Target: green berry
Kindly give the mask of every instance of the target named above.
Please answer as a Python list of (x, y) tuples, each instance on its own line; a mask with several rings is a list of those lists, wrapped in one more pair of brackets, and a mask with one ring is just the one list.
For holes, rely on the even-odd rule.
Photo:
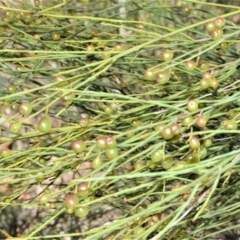
[(215, 78), (211, 78), (209, 81), (211, 87), (214, 89), (218, 88), (219, 84), (218, 80)]
[(22, 124), (19, 122), (20, 123), (16, 122), (13, 122), (15, 123), (11, 123), (9, 126), (9, 132), (13, 134), (16, 134), (20, 132)]
[(206, 139), (203, 143), (203, 145), (207, 148), (209, 148), (212, 144), (212, 140), (210, 139)]
[(196, 164), (200, 162), (199, 155), (196, 153), (192, 153), (188, 155), (187, 156), (185, 159), (185, 161), (189, 164)]
[(74, 209), (74, 214), (78, 217), (82, 218), (87, 216), (89, 212), (89, 208), (86, 206), (81, 206)]
[(86, 197), (89, 193), (89, 183), (87, 182), (84, 182), (80, 183), (77, 187), (77, 192), (79, 196)]
[(185, 69), (190, 72), (194, 71), (196, 67), (196, 62), (195, 62), (191, 60), (191, 61), (186, 62), (185, 65)]
[(204, 71), (208, 70), (210, 66), (209, 62), (208, 62), (204, 60), (200, 60), (198, 64), (198, 68), (202, 71)]
[(26, 102), (22, 103), (19, 107), (19, 110), (20, 114), (25, 115), (23, 116), (28, 115), (32, 112), (32, 104), (28, 102)]
[(63, 96), (61, 98), (62, 103), (66, 105), (67, 106), (71, 105), (73, 103), (75, 96), (73, 93), (69, 93), (67, 94), (66, 94)]
[(3, 157), (9, 157), (11, 154), (11, 150), (7, 148), (6, 149), (2, 149), (1, 152), (1, 157), (5, 158)]
[(161, 133), (161, 136), (166, 140), (168, 140), (172, 138), (173, 138), (174, 135), (173, 134), (171, 130), (171, 127), (167, 127), (163, 128), (163, 129)]
[(99, 169), (103, 164), (103, 162), (100, 156), (98, 156), (92, 161), (91, 166), (94, 170)]
[(217, 17), (214, 21), (215, 26), (218, 28), (223, 28), (225, 25), (225, 19), (221, 17)]
[(106, 147), (107, 148), (115, 148), (117, 144), (116, 138), (112, 137), (108, 137), (105, 139)]
[(115, 148), (107, 148), (105, 153), (107, 158), (107, 159), (112, 160), (116, 158), (117, 158), (119, 153), (118, 154), (118, 150), (115, 146)]
[(173, 158), (171, 157), (167, 157), (162, 160), (161, 161), (161, 165), (163, 169), (167, 169), (166, 170), (171, 168), (173, 164)]
[(97, 148), (101, 149), (105, 149), (106, 147), (106, 138), (104, 137), (100, 137), (96, 140), (96, 144)]
[(43, 133), (48, 133), (50, 132), (52, 127), (52, 123), (51, 119), (47, 116), (43, 117), (38, 123), (38, 130)]
[(193, 117), (191, 115), (184, 117), (182, 120), (182, 124), (186, 127), (188, 127), (192, 125), (193, 121)]
[(212, 32), (216, 27), (214, 22), (212, 21), (210, 22), (208, 22), (205, 26), (205, 27), (208, 32)]
[(60, 39), (60, 34), (55, 32), (54, 31), (51, 35), (52, 40), (55, 41), (59, 41)]
[(9, 85), (7, 88), (7, 92), (11, 94), (16, 92), (17, 86), (13, 84)]
[(207, 89), (207, 87), (208, 89), (210, 85), (210, 81), (207, 79), (201, 79), (200, 82), (200, 88), (203, 90)]
[(174, 55), (174, 52), (171, 50), (166, 50), (166, 51), (162, 53), (162, 58), (164, 62), (167, 62), (172, 60)]
[(82, 140), (78, 140), (74, 141), (71, 145), (72, 150), (76, 153), (78, 154), (84, 152), (86, 148), (86, 143)]
[(207, 117), (203, 116), (204, 115), (200, 115), (197, 117), (197, 121), (196, 122), (198, 127), (202, 127), (201, 128), (206, 126), (208, 120)]
[(69, 83), (66, 78), (65, 76), (61, 75), (57, 75), (55, 78), (55, 82), (57, 83), (57, 87), (60, 87), (58, 88), (63, 87), (64, 87), (68, 85)]
[(164, 150), (162, 149), (157, 149), (159, 150), (155, 150), (151, 155), (151, 158), (152, 162), (157, 163), (155, 162), (160, 162), (164, 157)]
[(144, 76), (145, 81), (146, 80), (150, 80), (150, 81), (154, 80), (154, 79), (156, 75), (156, 74), (153, 70), (149, 69), (147, 69), (146, 71), (145, 69)]
[(218, 28), (216, 28), (211, 32), (211, 36), (214, 41), (221, 39), (222, 39), (223, 35), (223, 30)]
[(199, 149), (200, 145), (200, 141), (199, 140), (196, 136), (192, 136), (191, 138), (190, 136), (189, 144), (191, 149), (195, 150)]
[(194, 112), (198, 110), (198, 102), (195, 100), (189, 100), (187, 104), (187, 108), (189, 112)]
[(156, 74), (156, 82), (161, 85), (163, 85), (167, 83), (169, 81), (170, 75), (169, 71), (163, 71)]

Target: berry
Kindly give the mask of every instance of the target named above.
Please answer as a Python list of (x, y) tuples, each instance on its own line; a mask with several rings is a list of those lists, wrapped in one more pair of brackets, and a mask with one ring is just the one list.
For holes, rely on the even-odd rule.
[(40, 7), (41, 1), (39, 0), (34, 0), (34, 4), (36, 7)]
[(206, 79), (201, 79), (199, 83), (200, 84), (200, 88), (203, 90), (207, 89), (208, 87), (209, 89), (210, 84), (210, 80)]
[(131, 124), (132, 126), (132, 127), (136, 128), (140, 126), (142, 123), (141, 121), (137, 120), (133, 120)]
[(5, 158), (3, 157), (9, 157), (11, 154), (11, 150), (7, 148), (6, 149), (2, 149), (1, 152), (1, 157)]
[(156, 132), (161, 132), (165, 127), (165, 125), (164, 124), (160, 124), (156, 126), (154, 127), (156, 128), (154, 128)]
[(182, 124), (187, 127), (191, 126), (191, 125), (193, 122), (193, 117), (191, 115), (184, 117), (182, 120)]
[(169, 71), (162, 71), (164, 72), (160, 72), (156, 74), (156, 82), (161, 85), (166, 84), (168, 81), (170, 77), (170, 75)]
[(124, 48), (122, 44), (117, 44), (114, 46), (114, 50), (117, 51), (123, 51)]
[(99, 137), (96, 141), (96, 146), (100, 149), (105, 149), (106, 147), (106, 138), (104, 137)]
[(196, 122), (198, 127), (202, 127), (201, 128), (206, 126), (208, 120), (205, 116), (201, 115), (200, 114), (197, 118), (197, 121)]
[(221, 17), (217, 17), (214, 21), (214, 25), (218, 28), (223, 28), (225, 25), (225, 19)]
[(68, 94), (67, 94), (61, 97), (61, 99), (62, 103), (63, 103), (67, 106), (71, 105), (73, 102), (75, 97), (74, 94), (70, 93)]
[(151, 155), (151, 158), (152, 162), (156, 163), (154, 162), (160, 162), (164, 157), (164, 151), (161, 149), (157, 149), (159, 150), (155, 150)]
[(41, 203), (39, 204), (47, 204), (48, 203), (50, 199), (50, 195), (46, 194), (42, 194), (44, 195), (40, 196), (39, 202)]
[(19, 113), (25, 116), (25, 115), (29, 115), (32, 111), (32, 104), (28, 102), (26, 102), (22, 103), (19, 107)]
[(187, 108), (189, 112), (194, 112), (198, 110), (198, 102), (195, 100), (189, 100), (187, 104)]
[(144, 168), (144, 164), (141, 162), (136, 162), (134, 165), (134, 169), (137, 171), (142, 170)]
[(223, 42), (220, 44), (220, 48), (223, 50), (225, 50), (229, 48), (229, 44), (227, 42)]
[(52, 122), (50, 118), (47, 116), (43, 117), (38, 123), (38, 130), (43, 133), (47, 133), (51, 131), (52, 126)]
[(13, 103), (11, 106), (11, 110), (16, 111), (18, 110), (19, 106), (17, 103)]
[(113, 112), (113, 107), (111, 105), (107, 105), (109, 106), (104, 107), (104, 112), (109, 115), (111, 115)]
[(202, 75), (202, 79), (210, 80), (212, 77), (212, 73), (210, 72), (206, 72)]
[(173, 158), (172, 157), (168, 157), (166, 158), (161, 161), (161, 165), (163, 169), (167, 169), (166, 170), (171, 168), (173, 164)]
[(170, 126), (171, 132), (175, 137), (175, 135), (179, 135), (181, 132), (181, 128), (179, 124), (175, 123), (174, 123)]
[(221, 124), (224, 128), (226, 130), (237, 130), (238, 129), (238, 125), (237, 121), (229, 120), (224, 120), (226, 121), (222, 121)]
[(31, 23), (33, 20), (33, 15), (29, 13), (25, 13), (24, 16), (25, 14), (24, 18), (21, 19), (26, 23)]
[(77, 187), (77, 191), (78, 195), (84, 197), (88, 195), (89, 193), (89, 183), (87, 182), (82, 182), (84, 183), (80, 183)]
[(211, 32), (211, 36), (214, 41), (221, 39), (223, 36), (223, 30), (218, 28), (216, 28)]
[(218, 80), (215, 78), (213, 78), (209, 80), (210, 86), (214, 89), (218, 88), (219, 84)]
[(74, 210), (73, 208), (67, 208), (66, 211), (68, 214), (73, 214)]
[(102, 160), (100, 156), (98, 156), (92, 161), (91, 166), (94, 170), (99, 169), (103, 164)]
[(54, 31), (51, 35), (52, 40), (55, 41), (59, 41), (60, 39), (60, 34), (55, 32)]
[(190, 137), (189, 144), (191, 149), (196, 150), (200, 147), (200, 143), (199, 139), (195, 136), (191, 136), (193, 137)]
[(75, 207), (74, 213), (76, 216), (82, 218), (87, 216), (89, 212), (89, 208), (86, 206), (81, 206), (76, 208)]
[(117, 144), (116, 139), (113, 137), (108, 137), (105, 139), (106, 147), (107, 148), (115, 148)]
[(16, 88), (17, 89), (16, 85), (12, 84), (7, 87), (7, 92), (11, 94), (16, 92)]
[(228, 119), (231, 120), (239, 120), (240, 114), (240, 113), (234, 110), (230, 110), (227, 114)]
[(111, 55), (110, 51), (105, 50), (101, 55), (101, 58), (105, 60), (105, 59), (109, 59), (111, 56)]
[(127, 138), (132, 138), (135, 134), (134, 130), (133, 132), (132, 129), (129, 130), (129, 132), (128, 130), (126, 134)]
[(209, 62), (205, 61), (206, 60), (201, 60), (200, 62), (199, 60), (198, 67), (201, 71), (205, 71), (209, 69), (210, 65)]
[(212, 32), (216, 27), (214, 22), (212, 21), (210, 22), (208, 22), (205, 26), (205, 27), (208, 32)]
[(138, 205), (136, 209), (136, 213), (139, 213), (147, 209), (147, 205), (145, 204), (140, 204), (142, 205)]
[(86, 143), (82, 140), (76, 140), (78, 141), (74, 141), (71, 145), (71, 147), (74, 152), (78, 154), (84, 152), (86, 148)]
[(112, 160), (118, 157), (118, 149), (116, 148), (107, 148), (105, 153), (107, 158), (107, 159)]
[(57, 75), (55, 78), (55, 82), (57, 83), (57, 87), (63, 87), (68, 85), (69, 84), (67, 80), (66, 82), (66, 77), (62, 75)]
[(17, 122), (13, 122), (15, 123), (11, 123), (9, 126), (9, 132), (13, 134), (15, 134), (19, 133), (19, 132), (21, 128), (22, 124)]
[(147, 80), (151, 80), (149, 81), (153, 80), (154, 80), (154, 79), (156, 75), (157, 74), (152, 71), (154, 70), (148, 69), (146, 71), (145, 69), (144, 75), (144, 79)]
[(166, 50), (166, 51), (162, 53), (162, 58), (164, 62), (171, 61), (173, 59), (174, 53), (172, 50)]
[(194, 71), (196, 67), (196, 63), (193, 61), (189, 61), (185, 63), (185, 69), (190, 72)]
[(84, 128), (88, 126), (89, 122), (89, 119), (87, 118), (83, 118), (79, 121), (79, 125)]
[(191, 13), (191, 9), (187, 7), (186, 7), (183, 9), (186, 14), (190, 14)]
[(174, 135), (172, 134), (171, 127), (165, 127), (162, 131), (161, 133), (162, 137), (166, 140), (168, 140), (172, 138), (173, 138)]
[(208, 151), (207, 153), (207, 148), (203, 146), (201, 146), (199, 151), (199, 155), (201, 160), (207, 157)]
[(96, 30), (92, 29), (91, 31), (91, 35), (92, 37), (96, 37), (98, 34)]
[(174, 135), (174, 137), (170, 139), (170, 142), (173, 143), (178, 143), (180, 140), (181, 135), (179, 133), (178, 135)]
[(196, 153), (192, 153), (188, 155), (187, 156), (185, 159), (185, 161), (189, 164), (196, 164), (200, 162), (199, 155)]
[(203, 145), (207, 148), (209, 148), (212, 144), (212, 140), (210, 139), (206, 139), (203, 143)]
[(88, 45), (86, 49), (87, 52), (94, 52), (95, 51), (95, 47), (92, 45)]
[(186, 161), (182, 160), (181, 161), (177, 161), (173, 167), (173, 170), (178, 169), (185, 169), (188, 165)]

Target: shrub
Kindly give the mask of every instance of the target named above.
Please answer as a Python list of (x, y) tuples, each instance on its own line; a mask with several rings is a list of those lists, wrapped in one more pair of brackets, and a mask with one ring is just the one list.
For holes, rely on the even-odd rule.
[[(235, 17), (240, 14), (239, 6), (203, 1), (98, 1), (51, 1), (47, 3), (35, 0), (33, 5), (26, 3), (1, 6), (1, 87), (0, 91), (1, 115), (1, 141), (0, 210), (4, 219), (17, 211), (16, 232), (10, 229), (11, 223), (1, 226), (2, 238), (20, 237), (26, 239), (106, 239), (205, 239), (213, 236), (219, 227), (219, 232), (232, 228), (225, 223), (239, 214), (239, 127), (239, 39), (240, 27)], [(22, 212), (29, 212), (29, 220)]]

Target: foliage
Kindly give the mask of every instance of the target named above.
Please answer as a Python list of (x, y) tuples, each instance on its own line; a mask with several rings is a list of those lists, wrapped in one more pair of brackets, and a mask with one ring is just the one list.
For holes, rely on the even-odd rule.
[[(0, 188), (0, 210), (4, 216), (10, 211), (18, 211), (19, 207), (38, 211), (26, 229), (11, 234), (5, 225), (1, 227), (2, 236), (9, 239), (16, 237), (23, 239), (64, 239), (68, 237), (75, 239), (207, 239), (214, 235), (217, 229), (221, 231), (233, 228), (226, 223), (239, 214), (239, 180), (240, 158), (239, 145), (240, 97), (239, 88), (240, 64), (239, 41), (240, 29), (237, 17), (240, 12), (239, 6), (198, 0), (175, 1), (152, 0), (140, 1), (62, 1), (50, 6), (40, 1), (35, 0), (35, 5), (14, 3), (1, 6), (2, 19), (1, 24), (1, 87), (0, 91), (1, 113), (1, 129)], [(110, 209), (115, 214), (96, 223), (94, 217), (102, 219)], [(56, 227), (63, 218), (66, 226)], [(73, 178), (62, 179), (72, 173)], [(20, 147), (16, 147), (16, 142), (21, 143)]]

